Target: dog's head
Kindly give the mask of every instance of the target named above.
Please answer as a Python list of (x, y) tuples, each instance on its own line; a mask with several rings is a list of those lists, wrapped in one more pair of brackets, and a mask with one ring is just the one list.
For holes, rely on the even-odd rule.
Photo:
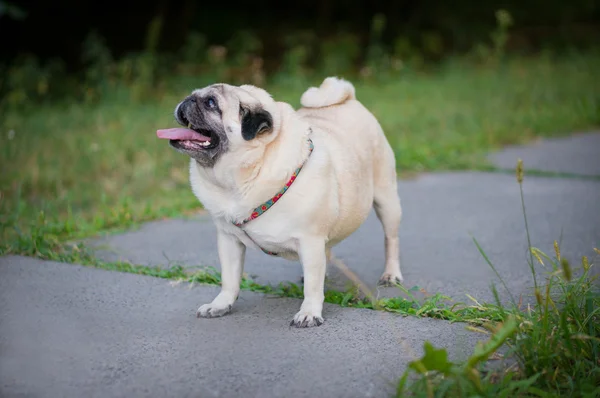
[(194, 91), (175, 107), (175, 120), (184, 127), (161, 130), (157, 130), (158, 138), (168, 139), (172, 147), (196, 160), (199, 165), (205, 167), (213, 167), (218, 160), (228, 153), (242, 153), (248, 149), (266, 144), (272, 140), (279, 129), (279, 121), (276, 102), (272, 98), (265, 90), (250, 85), (234, 86), (223, 84), (216, 84)]

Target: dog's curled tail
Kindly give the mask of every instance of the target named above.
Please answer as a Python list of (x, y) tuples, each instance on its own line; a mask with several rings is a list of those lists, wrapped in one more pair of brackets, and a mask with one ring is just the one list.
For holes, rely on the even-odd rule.
[(323, 82), (319, 88), (313, 87), (304, 92), (301, 98), (301, 103), (302, 107), (315, 108), (325, 107), (337, 104), (341, 104), (350, 99), (356, 99), (354, 86), (348, 81), (335, 77), (328, 77)]

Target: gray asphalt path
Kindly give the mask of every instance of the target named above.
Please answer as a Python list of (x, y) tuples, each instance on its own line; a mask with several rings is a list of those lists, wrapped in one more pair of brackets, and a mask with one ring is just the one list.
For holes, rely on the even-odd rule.
[(451, 360), (465, 359), (484, 335), (467, 331), (464, 325), (395, 315), (376, 311), (344, 308), (326, 304), (324, 311), (326, 322), (319, 328), (303, 329), (289, 328), (289, 321), (300, 305), (300, 300), (270, 298), (260, 294), (243, 292), (233, 312), (223, 318), (197, 319), (194, 312), (197, 306), (212, 299), (217, 291), (216, 287), (180, 285), (174, 286), (167, 280), (18, 257), (2, 257), (0, 261), (0, 396), (4, 398), (21, 397), (75, 398), (88, 397), (297, 397), (385, 397), (392, 393), (399, 377), (409, 361), (421, 354), (423, 342), (428, 339), (436, 346), (448, 347)]
[[(462, 172), (424, 175), (414, 180), (400, 182), (399, 190), (403, 207), (403, 221), (400, 229), (402, 270), (406, 287), (420, 286), (430, 293), (442, 293), (460, 301), (468, 300), (466, 294), (485, 301), (493, 300), (489, 284), (498, 280), (473, 243), (473, 236), (479, 242), (514, 294), (528, 293), (533, 282), (527, 262), (527, 242), (518, 185), (513, 174)], [(553, 254), (553, 240), (561, 241), (562, 255), (577, 262), (583, 255), (594, 256), (593, 248), (600, 246), (600, 181), (526, 176), (523, 184), (532, 244), (549, 254)], [(155, 265), (176, 264), (192, 267), (201, 265), (219, 267), (214, 226), (207, 216), (191, 220), (178, 219), (148, 223), (138, 230), (97, 240), (91, 243), (100, 247), (99, 256), (107, 260), (127, 260), (139, 264)], [(365, 283), (374, 289), (384, 266), (383, 231), (373, 211), (369, 218), (359, 230), (332, 251)], [(301, 264), (267, 256), (260, 251), (248, 250), (245, 271), (261, 283), (298, 282), (302, 275)], [(332, 266), (330, 286), (343, 289), (348, 281)], [(380, 290), (381, 295), (399, 294), (395, 288)], [(500, 294), (506, 299), (507, 293), (499, 287)], [(540, 273), (550, 270), (537, 265)]]
[(568, 137), (541, 139), (529, 145), (521, 146), (509, 146), (500, 151), (491, 153), (488, 158), (495, 167), (511, 169), (515, 167), (518, 158), (522, 159), (527, 168), (548, 172), (577, 174), (591, 176), (600, 176), (600, 133), (578, 133)]

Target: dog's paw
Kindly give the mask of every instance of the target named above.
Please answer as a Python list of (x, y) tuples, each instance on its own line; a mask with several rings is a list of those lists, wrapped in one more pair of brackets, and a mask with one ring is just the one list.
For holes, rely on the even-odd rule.
[(199, 307), (196, 314), (198, 318), (213, 318), (220, 317), (225, 315), (231, 311), (232, 305), (228, 305), (224, 307), (217, 306), (212, 303), (206, 304)]
[(322, 325), (324, 323), (324, 319), (319, 315), (315, 315), (310, 312), (304, 311), (299, 311), (294, 317), (289, 326), (294, 326), (298, 328), (304, 328), (318, 326)]
[(402, 274), (398, 274), (394, 275), (389, 273), (384, 273), (379, 280), (378, 285), (386, 287), (397, 286), (401, 284), (403, 280)]

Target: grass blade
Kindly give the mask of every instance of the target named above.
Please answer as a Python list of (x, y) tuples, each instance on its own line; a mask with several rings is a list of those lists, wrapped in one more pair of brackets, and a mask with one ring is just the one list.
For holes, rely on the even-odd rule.
[(508, 293), (510, 297), (512, 303), (515, 308), (517, 307), (516, 302), (510, 290), (506, 284), (504, 280), (500, 275), (497, 270), (484, 251), (479, 244), (477, 240), (474, 237), (472, 238), (479, 251), (487, 263), (491, 268), (499, 279)]

